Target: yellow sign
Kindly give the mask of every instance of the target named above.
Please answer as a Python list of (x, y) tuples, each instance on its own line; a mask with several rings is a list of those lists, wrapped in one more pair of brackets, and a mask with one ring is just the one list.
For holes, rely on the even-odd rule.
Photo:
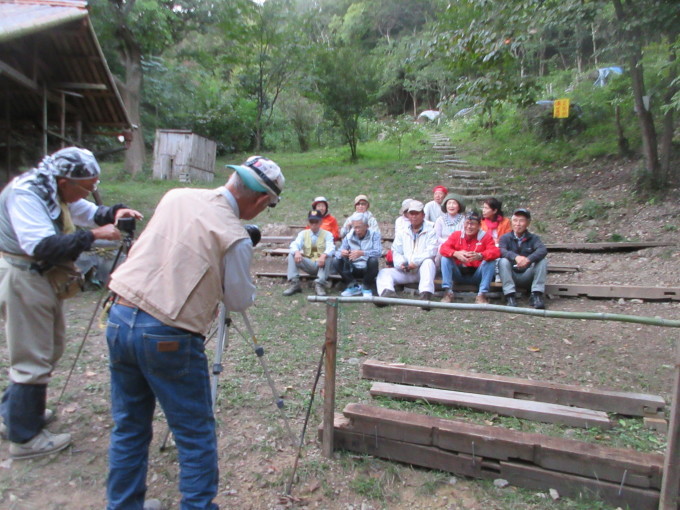
[(553, 114), (554, 118), (569, 118), (570, 100), (567, 98), (564, 99), (559, 99), (554, 101)]

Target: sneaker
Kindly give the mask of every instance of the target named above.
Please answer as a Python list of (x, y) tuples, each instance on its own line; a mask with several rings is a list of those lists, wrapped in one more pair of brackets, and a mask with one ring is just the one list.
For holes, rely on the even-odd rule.
[(342, 297), (348, 297), (361, 296), (362, 294), (362, 286), (358, 284), (355, 283), (348, 286), (341, 294)]
[(506, 302), (506, 306), (513, 307), (517, 307), (517, 303), (515, 294), (509, 294), (505, 296)]
[(298, 293), (302, 292), (302, 289), (300, 284), (299, 281), (294, 281), (289, 288), (286, 289), (283, 293), (284, 296), (290, 296), (296, 293)]
[(317, 296), (325, 296), (327, 295), (325, 286), (323, 284), (317, 283), (315, 285), (315, 292)]
[(455, 295), (453, 291), (449, 289), (446, 289), (446, 290), (442, 299), (441, 298), (441, 303), (452, 303), (455, 297)]
[(363, 287), (362, 292), (363, 297), (373, 297), (373, 293), (371, 289), (365, 288), (364, 289)]
[(384, 290), (383, 290), (380, 296), (380, 297), (391, 298), (396, 298), (398, 297), (396, 292), (394, 290), (386, 289)]
[(539, 292), (532, 292), (531, 296), (530, 297), (530, 304), (536, 309), (545, 309), (545, 305), (543, 297), (543, 293)]
[(62, 434), (54, 434), (43, 428), (39, 434), (26, 443), (22, 444), (16, 443), (11, 443), (9, 448), (10, 456), (14, 459), (23, 459), (39, 457), (63, 450), (71, 443), (71, 434), (66, 433)]
[[(43, 416), (44, 424), (45, 426), (52, 422), (56, 419), (56, 415), (54, 413), (51, 409), (46, 409)], [(8, 439), (8, 429), (6, 425), (3, 420), (0, 420), (0, 438), (4, 439)]]
[(477, 295), (475, 300), (475, 304), (489, 304), (489, 301), (485, 293), (481, 293)]
[(143, 510), (163, 510), (163, 508), (160, 500), (156, 499), (150, 499), (144, 501)]
[[(425, 291), (425, 292), (420, 293), (419, 298), (422, 301), (431, 301), (433, 294), (430, 292)], [(421, 309), (425, 311), (431, 311), (431, 307), (427, 306), (421, 306)]]

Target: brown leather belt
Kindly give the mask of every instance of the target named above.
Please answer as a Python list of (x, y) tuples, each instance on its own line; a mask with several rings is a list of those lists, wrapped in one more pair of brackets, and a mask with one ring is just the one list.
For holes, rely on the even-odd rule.
[(127, 307), (132, 308), (139, 308), (138, 306), (124, 298), (120, 296), (118, 296), (114, 302), (114, 304), (116, 304)]

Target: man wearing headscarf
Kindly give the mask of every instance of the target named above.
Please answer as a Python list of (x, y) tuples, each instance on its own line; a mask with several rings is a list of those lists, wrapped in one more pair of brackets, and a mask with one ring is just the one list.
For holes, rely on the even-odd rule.
[[(84, 198), (97, 189), (100, 168), (93, 154), (87, 150), (70, 146), (44, 158), (38, 166), (12, 180), (0, 194), (0, 312), (5, 316), (10, 366), (9, 375), (10, 383), (4, 393), (0, 407), (1, 424), (0, 433), (11, 441), (10, 454), (15, 459), (38, 457), (61, 450), (70, 444), (71, 434), (53, 434), (44, 427), (54, 416), (46, 407), (47, 385), (54, 369), (64, 350), (65, 328), (63, 301), (67, 290), (55, 275), (67, 275), (77, 291), (78, 280), (73, 263), (82, 252), (90, 249), (96, 239), (116, 240), (122, 237), (114, 225), (119, 218), (130, 217), (141, 219), (141, 214), (120, 204), (111, 207), (97, 206)], [(90, 230), (76, 230), (76, 225)]]

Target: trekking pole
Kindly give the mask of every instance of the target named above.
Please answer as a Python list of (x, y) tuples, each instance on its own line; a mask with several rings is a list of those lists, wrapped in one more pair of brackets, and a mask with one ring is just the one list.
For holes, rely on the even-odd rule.
[[(253, 346), (254, 351), (263, 369), (266, 378), (271, 389), (274, 403), (280, 413), (285, 425), (288, 434), (292, 441), (292, 446), (296, 448), (297, 440), (291, 429), (288, 419), (284, 411), (284, 403), (282, 394), (278, 392), (272, 378), (265, 358), (264, 357), (264, 348), (258, 344), (254, 331), (247, 316), (246, 312), (241, 312), (243, 318), (247, 329), (251, 336), (254, 345)], [(248, 341), (245, 335), (235, 326), (234, 326), (239, 334), (247, 341)]]
[(311, 392), (310, 400), (308, 405), (297, 451), (290, 479), (286, 489), (286, 495), (291, 496), (293, 485), (299, 460), (303, 446), (304, 440), (313, 402), (315, 397), (316, 389), (320, 377), (326, 350), (326, 346), (324, 342), (320, 359), (318, 365), (315, 378)]

